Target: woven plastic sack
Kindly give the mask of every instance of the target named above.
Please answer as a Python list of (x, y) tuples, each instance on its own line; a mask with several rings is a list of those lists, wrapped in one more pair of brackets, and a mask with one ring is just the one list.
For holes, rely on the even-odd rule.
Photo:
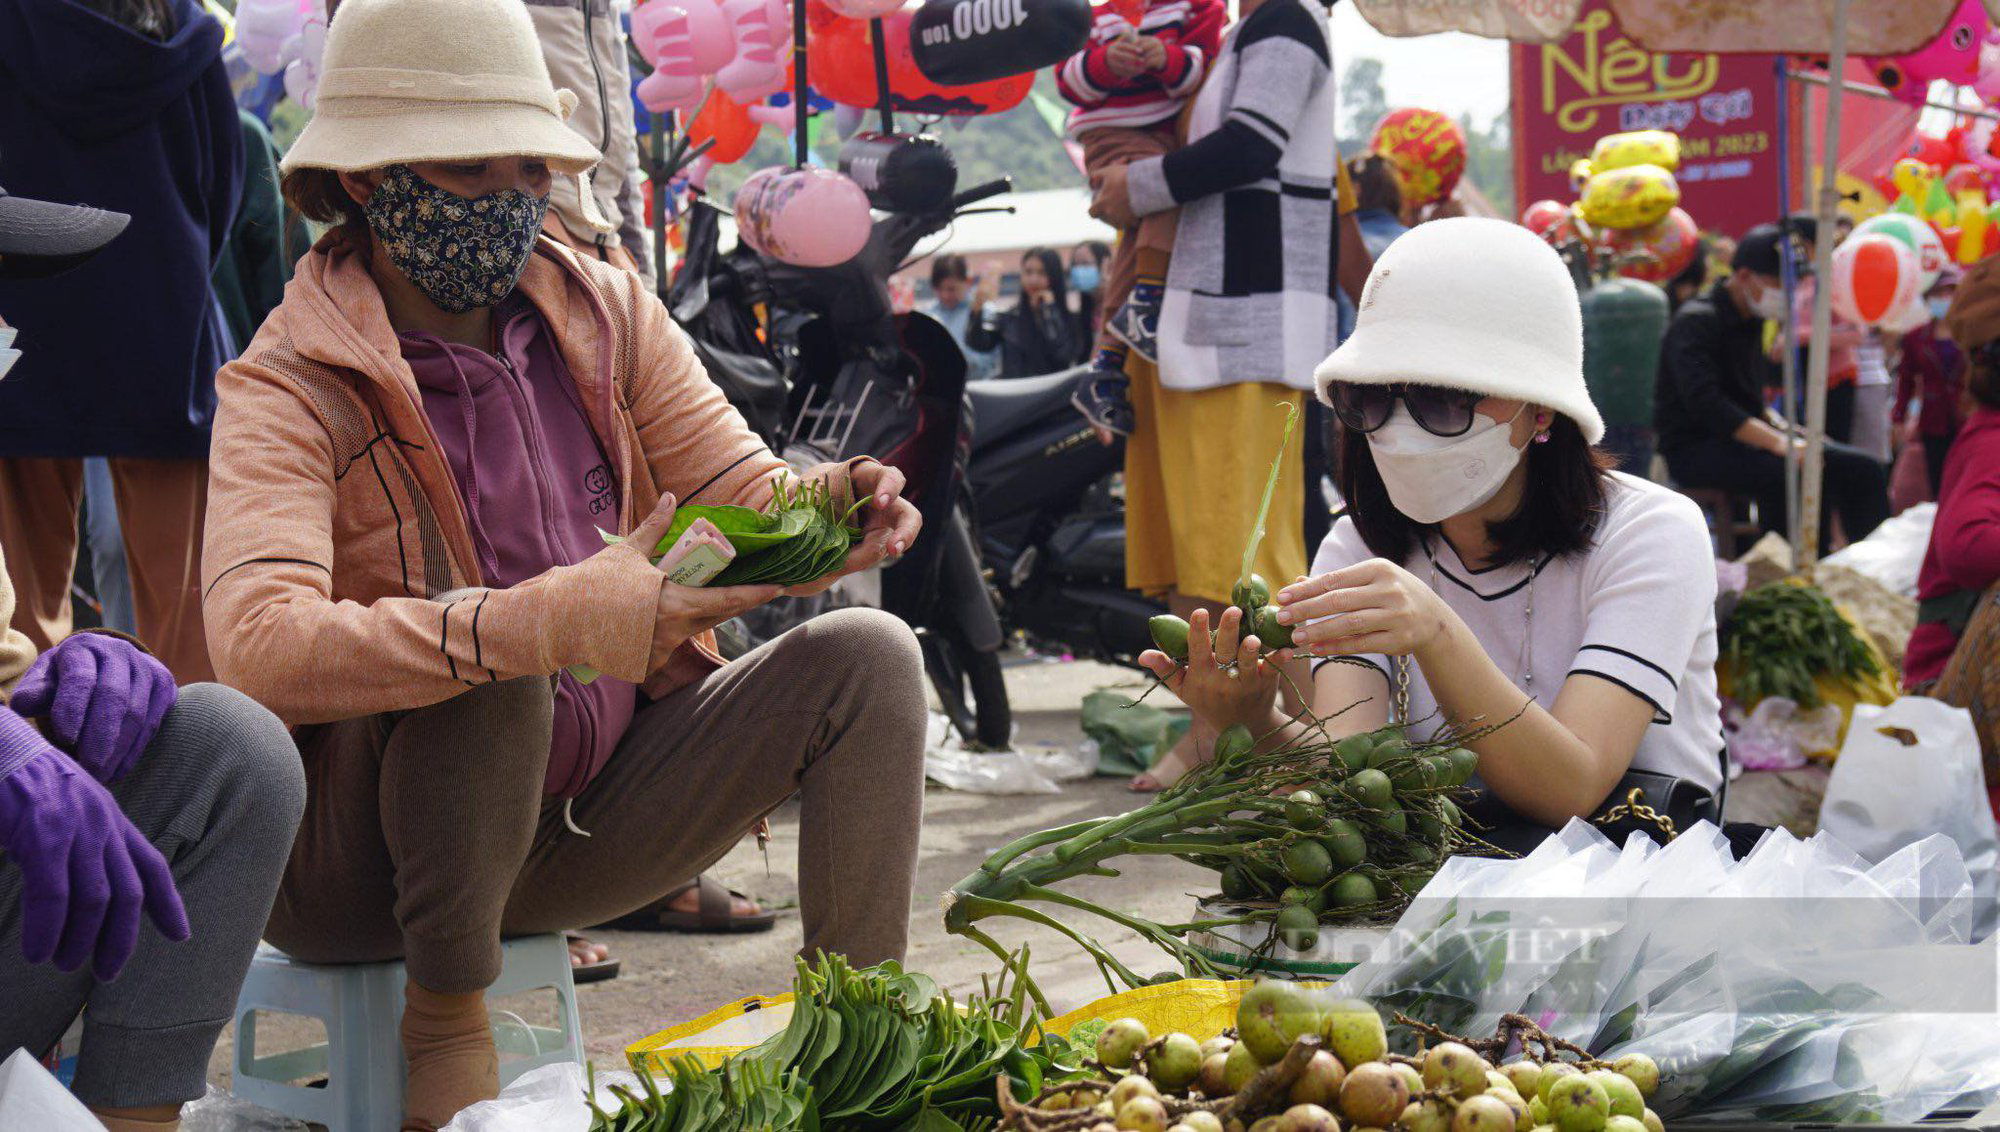
[(673, 1061), (692, 1055), (708, 1068), (716, 1068), (733, 1055), (742, 1052), (783, 1031), (792, 1016), (793, 993), (787, 992), (773, 996), (753, 995), (727, 1003), (699, 1017), (634, 1042), (625, 1049), (629, 1063), (636, 1069), (664, 1073)]

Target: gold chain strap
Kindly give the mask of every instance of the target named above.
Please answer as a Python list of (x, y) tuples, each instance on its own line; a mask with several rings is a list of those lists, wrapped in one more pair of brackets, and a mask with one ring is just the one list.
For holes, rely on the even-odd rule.
[(1651, 824), (1667, 840), (1672, 841), (1678, 834), (1671, 818), (1654, 810), (1643, 802), (1643, 789), (1634, 786), (1628, 793), (1625, 801), (1593, 819), (1593, 823), (1602, 826), (1609, 826), (1629, 816), (1643, 823)]
[(1393, 722), (1407, 726), (1410, 721), (1409, 701), (1410, 663), (1408, 656), (1398, 656), (1393, 659), (1396, 672), (1394, 695), (1394, 715)]

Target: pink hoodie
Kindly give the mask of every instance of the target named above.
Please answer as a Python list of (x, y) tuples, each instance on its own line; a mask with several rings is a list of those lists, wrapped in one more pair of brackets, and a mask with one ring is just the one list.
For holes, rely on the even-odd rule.
[[(517, 299), (496, 310), (497, 350), (492, 354), (421, 333), (400, 334), (401, 351), (416, 380), (424, 409), (458, 485), (485, 586), (513, 586), (553, 568), (582, 561), (603, 548), (600, 527), (615, 524), (620, 494), (570, 375), (536, 310)], [(553, 736), (544, 792), (573, 797), (605, 763), (634, 715), (637, 693), (632, 683), (604, 676), (586, 685), (564, 670), (556, 674)]]

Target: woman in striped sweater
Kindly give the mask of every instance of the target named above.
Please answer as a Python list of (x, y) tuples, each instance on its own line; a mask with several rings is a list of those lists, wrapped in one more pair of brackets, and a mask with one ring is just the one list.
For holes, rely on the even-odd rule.
[[(1188, 144), (1177, 151), (1105, 170), (1094, 203), (1099, 216), (1124, 229), (1141, 217), (1180, 209), (1159, 326), (1157, 368), (1133, 358), (1131, 392), (1140, 425), (1127, 447), (1127, 581), (1136, 589), (1165, 594), (1183, 616), (1208, 602), (1219, 608), (1229, 593), (1285, 419), (1273, 403), (1299, 407), (1315, 366), (1333, 349), (1337, 329), (1336, 286), (1356, 297), (1371, 264), (1351, 216), (1352, 194), (1337, 160), (1327, 11), (1317, 0), (1243, 0), (1241, 19), (1223, 39), (1213, 68), (1188, 117)], [(1290, 456), (1271, 505), (1268, 535), (1254, 567), (1268, 579), (1294, 579), (1305, 569), (1303, 474), (1296, 456)], [(1191, 765), (1199, 734), (1133, 786), (1160, 789)]]

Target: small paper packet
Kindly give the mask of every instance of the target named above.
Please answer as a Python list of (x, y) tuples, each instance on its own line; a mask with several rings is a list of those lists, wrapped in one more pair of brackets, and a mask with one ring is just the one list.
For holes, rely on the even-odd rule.
[[(736, 556), (735, 548), (717, 526), (706, 518), (697, 518), (691, 522), (680, 538), (655, 563), (666, 575), (669, 582), (679, 586), (701, 587), (721, 573)], [(567, 671), (582, 684), (592, 683), (600, 674), (589, 665), (572, 665)]]
[(656, 563), (672, 584), (684, 586), (699, 587), (720, 574), (736, 556), (736, 551), (725, 535), (708, 519), (696, 518), (679, 539)]

